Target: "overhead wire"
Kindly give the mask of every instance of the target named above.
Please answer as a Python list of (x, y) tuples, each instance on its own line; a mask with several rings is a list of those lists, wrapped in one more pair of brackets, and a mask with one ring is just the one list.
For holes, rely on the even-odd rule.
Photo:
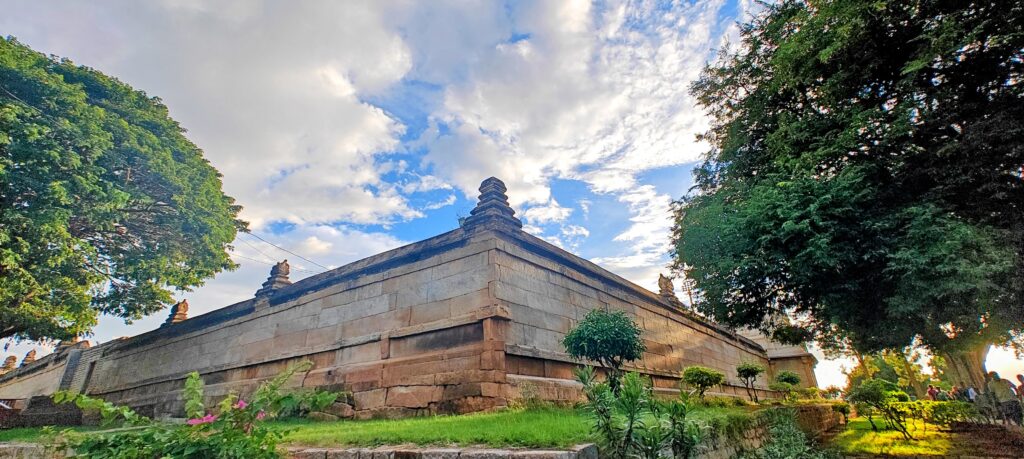
[(280, 250), (295, 256), (303, 260), (313, 264), (322, 268), (325, 270), (329, 270), (330, 268), (294, 252), (284, 248), (265, 239), (251, 232), (245, 232), (243, 233), (254, 237), (261, 241), (270, 245)]

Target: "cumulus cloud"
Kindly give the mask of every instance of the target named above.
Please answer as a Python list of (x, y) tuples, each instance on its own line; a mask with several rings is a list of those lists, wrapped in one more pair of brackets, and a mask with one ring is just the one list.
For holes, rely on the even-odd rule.
[[(452, 189), (472, 200), (482, 179), (494, 175), (507, 182), (510, 201), (527, 223), (527, 230), (573, 251), (592, 235), (587, 221), (594, 197), (559, 196), (562, 202), (576, 203), (580, 213), (556, 200), (551, 185), (556, 179), (582, 182), (590, 192), (619, 200), (631, 215), (627, 227), (615, 233), (616, 249), (597, 249), (598, 261), (632, 279), (664, 264), (669, 223), (659, 217), (671, 198), (638, 178), (645, 171), (692, 162), (703, 148), (693, 138), (706, 124), (685, 90), (723, 35), (719, 17), (723, 0), (663, 7), (649, 2), (618, 0), (597, 4), (582, 1), (509, 3), (441, 1), (426, 3), (403, 1), (304, 2), (163, 0), (156, 2), (113, 1), (98, 4), (9, 0), (0, 19), (0, 28), (42, 51), (70, 57), (159, 96), (223, 175), (225, 191), (239, 200), (254, 231), (329, 268), (401, 244), (395, 237), (358, 227), (389, 228), (459, 201)], [(242, 269), (219, 276), (195, 293), (197, 302), (213, 308), (250, 295), (265, 277), (268, 264), (288, 257), (299, 276), (323, 269), (241, 235), (235, 245)], [(288, 231), (268, 233), (279, 222), (289, 222)]]

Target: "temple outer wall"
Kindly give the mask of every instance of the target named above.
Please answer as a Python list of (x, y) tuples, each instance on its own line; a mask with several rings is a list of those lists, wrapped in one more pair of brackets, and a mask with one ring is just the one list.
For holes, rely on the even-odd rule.
[(726, 383), (712, 390), (715, 395), (746, 396), (746, 390), (736, 375), (735, 366), (745, 362), (760, 363), (770, 370), (768, 377), (759, 378), (755, 385), (761, 397), (775, 396), (767, 387), (773, 366), (762, 346), (752, 340), (705, 321), (689, 312), (669, 304), (661, 298), (578, 257), (560, 260), (559, 249), (529, 235), (513, 232), (506, 235), (498, 245), (494, 289), (497, 300), (511, 312), (506, 350), (508, 378), (516, 390), (509, 397), (523, 396), (517, 386), (526, 385), (526, 391), (549, 400), (575, 401), (582, 395), (571, 371), (579, 364), (566, 353), (561, 343), (568, 331), (593, 309), (622, 310), (641, 327), (646, 350), (641, 360), (628, 365), (625, 369), (648, 374), (660, 393), (678, 393), (680, 372), (687, 366), (700, 365), (717, 369), (726, 375)]
[[(356, 417), (398, 417), (434, 413), (461, 413), (498, 407), (523, 394), (524, 383), (537, 388), (542, 399), (568, 401), (580, 398), (580, 390), (570, 371), (576, 364), (564, 352), (561, 337), (593, 308), (623, 310), (640, 324), (647, 349), (642, 360), (627, 369), (650, 374), (660, 392), (676, 393), (681, 368), (696, 364), (717, 368), (728, 376), (720, 394), (746, 396), (735, 374), (735, 365), (749, 360), (773, 367), (762, 345), (672, 306), (656, 295), (524, 232), (497, 223), (451, 232), (366, 259), (285, 287), (268, 297), (253, 299), (147, 333), (82, 351), (76, 368), (61, 372), (54, 363), (52, 375), (32, 381), (27, 373), (0, 378), (0, 398), (21, 398), (29, 386), (37, 394), (52, 393), (54, 379), (73, 389), (137, 408), (144, 416), (183, 415), (180, 390), (189, 371), (201, 372), (210, 402), (236, 391), (244, 396), (291, 364), (306, 359), (314, 361), (314, 369), (291, 380), (288, 385), (352, 391)], [(758, 382), (765, 397), (768, 377)]]

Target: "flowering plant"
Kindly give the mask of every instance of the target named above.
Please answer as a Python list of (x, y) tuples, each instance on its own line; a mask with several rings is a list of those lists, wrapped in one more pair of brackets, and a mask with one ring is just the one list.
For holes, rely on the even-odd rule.
[(54, 395), (55, 402), (73, 402), (83, 409), (97, 409), (102, 416), (106, 425), (115, 422), (140, 428), (105, 434), (90, 434), (65, 431), (53, 442), (58, 450), (74, 450), (78, 457), (97, 459), (113, 458), (124, 459), (147, 459), (167, 457), (213, 457), (229, 459), (255, 458), (260, 459), (280, 458), (276, 447), (283, 434), (269, 429), (261, 423), (283, 395), (279, 390), (296, 372), (307, 371), (312, 367), (312, 362), (304, 361), (292, 366), (271, 380), (262, 384), (247, 401), (231, 393), (212, 408), (204, 403), (203, 383), (198, 373), (192, 372), (186, 379), (183, 394), (187, 419), (184, 424), (161, 423), (139, 415), (127, 407), (118, 407), (106, 401), (64, 391)]

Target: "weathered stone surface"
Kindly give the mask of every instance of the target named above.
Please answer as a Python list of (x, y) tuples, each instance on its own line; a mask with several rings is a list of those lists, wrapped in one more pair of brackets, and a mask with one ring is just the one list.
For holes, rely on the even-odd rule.
[(440, 401), (443, 391), (443, 387), (433, 386), (398, 386), (389, 388), (387, 394), (386, 405), (394, 407), (419, 408), (427, 407), (432, 402)]
[(422, 450), (419, 456), (423, 459), (455, 459), (459, 458), (461, 450), (456, 448), (428, 448)]
[(387, 389), (376, 389), (367, 391), (353, 393), (353, 397), (356, 409), (361, 410), (368, 410), (383, 407), (386, 401)]
[(327, 413), (336, 416), (340, 418), (350, 418), (354, 416), (354, 410), (353, 406), (347, 403), (336, 402), (331, 405), (324, 410)]
[(327, 451), (326, 449), (312, 448), (308, 448), (289, 452), (289, 456), (294, 459), (326, 459)]
[(321, 422), (325, 422), (338, 421), (340, 417), (332, 414), (321, 412), (310, 412), (307, 417), (312, 420)]
[(504, 449), (465, 449), (460, 455), (460, 459), (510, 459), (512, 456), (512, 451)]

